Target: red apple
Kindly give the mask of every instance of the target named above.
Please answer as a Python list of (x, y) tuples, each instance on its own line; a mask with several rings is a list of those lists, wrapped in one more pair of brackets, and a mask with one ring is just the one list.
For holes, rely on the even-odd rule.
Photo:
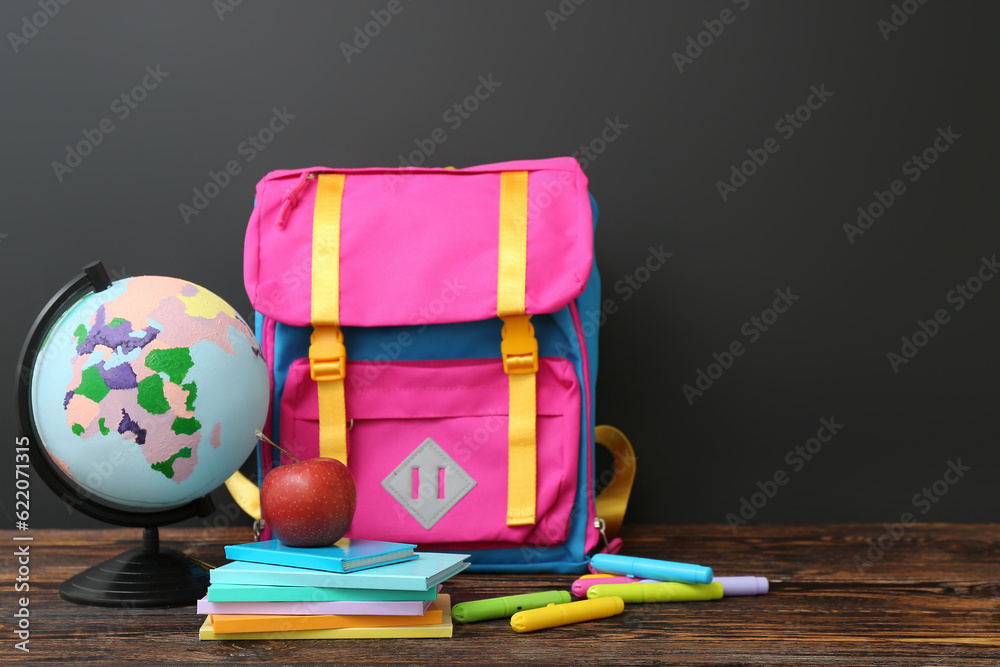
[(336, 459), (321, 457), (276, 467), (266, 475), (261, 486), (260, 497), (262, 517), (276, 538), (284, 545), (295, 547), (318, 547), (329, 546), (344, 536), (351, 524), (356, 509), (357, 493), (354, 478), (348, 467)]

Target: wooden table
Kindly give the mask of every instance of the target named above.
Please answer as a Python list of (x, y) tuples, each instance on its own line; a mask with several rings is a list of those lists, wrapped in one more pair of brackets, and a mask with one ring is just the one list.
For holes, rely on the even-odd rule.
[[(883, 525), (853, 525), (753, 526), (732, 531), (726, 525), (626, 526), (623, 531), (627, 554), (711, 565), (719, 575), (764, 575), (772, 581), (769, 595), (696, 603), (630, 605), (617, 617), (521, 635), (504, 620), (455, 626), (452, 639), (263, 641), (198, 641), (200, 618), (192, 607), (157, 610), (121, 610), (73, 605), (58, 598), (58, 584), (78, 571), (139, 544), (139, 530), (2, 532), (8, 554), (15, 552), (14, 536), (30, 535), (30, 654), (15, 650), (12, 630), (5, 630), (3, 663), (16, 664), (55, 660), (61, 664), (264, 663), (392, 663), (595, 664), (640, 663), (740, 665), (1000, 665), (1000, 525), (917, 524), (891, 535)], [(494, 575), (462, 573), (445, 584), (454, 602), (570, 586), (573, 575)], [(161, 543), (190, 552), (212, 565), (224, 563), (223, 545), (251, 540), (249, 529), (167, 529), (161, 531)], [(12, 594), (18, 564), (15, 557), (5, 556), (3, 582), (8, 602), (25, 593)], [(4, 603), (4, 626), (10, 628), (12, 604)]]

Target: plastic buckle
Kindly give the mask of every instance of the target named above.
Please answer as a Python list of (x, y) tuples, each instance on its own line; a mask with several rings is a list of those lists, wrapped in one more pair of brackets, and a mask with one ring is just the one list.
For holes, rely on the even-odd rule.
[(310, 377), (315, 381), (323, 381), (344, 380), (346, 367), (346, 349), (344, 345), (342, 331), (339, 326), (320, 325), (314, 327), (309, 350), (310, 370)]
[(519, 374), (538, 373), (538, 342), (534, 335), (534, 328), (530, 321), (530, 315), (515, 315), (500, 318), (503, 320), (501, 351), (505, 373), (510, 374)]

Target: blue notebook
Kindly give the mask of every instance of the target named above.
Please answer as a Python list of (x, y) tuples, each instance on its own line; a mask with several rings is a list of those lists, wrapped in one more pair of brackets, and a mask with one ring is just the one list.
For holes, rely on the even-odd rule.
[(414, 559), (355, 572), (339, 573), (286, 566), (235, 561), (211, 570), (210, 579), (212, 584), (232, 584), (282, 586), (288, 587), (303, 586), (326, 588), (339, 588), (426, 591), (468, 567), (467, 554), (436, 553), (422, 552)]
[(341, 573), (365, 569), (416, 558), (414, 551), (417, 545), (373, 540), (343, 538), (330, 547), (292, 547), (282, 544), (276, 539), (265, 541), (226, 546), (225, 553), (230, 560), (279, 565)]

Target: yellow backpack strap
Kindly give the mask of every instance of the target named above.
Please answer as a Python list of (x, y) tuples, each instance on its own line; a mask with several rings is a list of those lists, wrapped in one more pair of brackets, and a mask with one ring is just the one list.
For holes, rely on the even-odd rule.
[(261, 520), (261, 514), (258, 486), (237, 470), (231, 477), (226, 480), (225, 484), (228, 490), (235, 501), (243, 511), (256, 520)]
[(345, 182), (345, 174), (320, 174), (318, 178), (313, 221), (311, 304), (311, 319), (314, 329), (309, 350), (310, 377), (317, 382), (319, 409), (319, 455), (347, 462), (347, 425), (344, 392), (344, 380), (346, 369), (346, 351), (339, 323), (339, 301), (341, 208)]
[(502, 172), (500, 188), (498, 263), (497, 314), (503, 321), (501, 352), (509, 385), (507, 526), (535, 524), (536, 494), (536, 376), (538, 368), (538, 344), (525, 305), (527, 247), (528, 171), (523, 171)]
[(608, 539), (612, 539), (617, 535), (623, 520), (636, 471), (636, 458), (632, 445), (626, 436), (617, 428), (606, 425), (598, 425), (595, 430), (595, 441), (610, 451), (614, 458), (614, 477), (596, 499), (596, 515), (605, 521), (605, 533)]

